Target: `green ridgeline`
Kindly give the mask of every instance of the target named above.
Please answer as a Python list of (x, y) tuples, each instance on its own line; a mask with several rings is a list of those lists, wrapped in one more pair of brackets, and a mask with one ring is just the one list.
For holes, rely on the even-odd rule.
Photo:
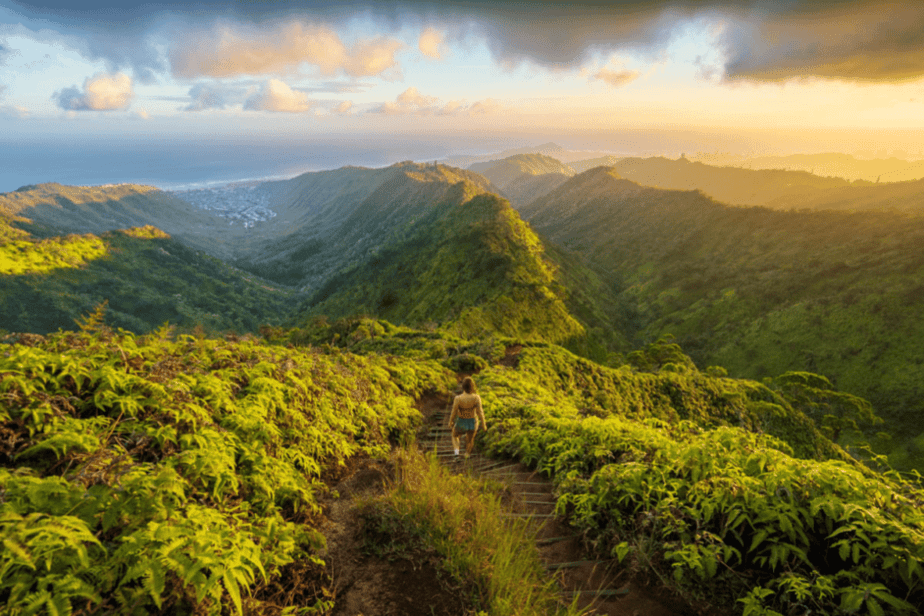
[(562, 342), (583, 337), (586, 333), (583, 326), (569, 313), (552, 264), (545, 258), (542, 244), (506, 201), (496, 195), (478, 192), (470, 185), (461, 182), (446, 199), (434, 205), (398, 240), (383, 247), (364, 262), (330, 279), (304, 306), (305, 314), (338, 317), (360, 314), (375, 315), (395, 322), (416, 325), (432, 323), (467, 338), (495, 334)]
[(613, 170), (595, 169), (576, 177), (520, 212), (541, 235), (595, 264), (601, 278), (617, 287), (618, 300), (631, 326), (625, 333), (637, 345), (671, 334), (700, 365), (722, 365), (733, 375), (761, 379), (796, 370), (825, 374), (839, 389), (870, 400), (877, 412), (887, 420), (881, 430), (894, 436), (892, 444), (882, 441), (878, 446), (892, 450), (892, 462), (900, 467), (924, 466), (924, 447), (906, 437), (919, 435), (924, 409), (924, 327), (919, 316), (924, 308), (924, 252), (924, 218), (896, 212), (779, 211), (725, 206), (697, 193), (646, 188), (620, 178)]
[(15, 227), (5, 226), (5, 236), (0, 247), (0, 328), (15, 332), (45, 333), (73, 327), (75, 321), (101, 303), (108, 302), (107, 320), (109, 325), (141, 333), (148, 332), (168, 322), (189, 330), (199, 325), (209, 331), (255, 332), (261, 325), (281, 323), (291, 314), (297, 300), (294, 291), (273, 286), (169, 238), (166, 234), (152, 227), (137, 228), (94, 235), (53, 236), (40, 240)]

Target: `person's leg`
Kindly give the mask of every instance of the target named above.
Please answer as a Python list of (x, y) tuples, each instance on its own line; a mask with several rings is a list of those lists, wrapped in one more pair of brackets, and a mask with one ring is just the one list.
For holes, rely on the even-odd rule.
[(475, 430), (471, 430), (467, 432), (466, 452), (466, 456), (472, 454), (475, 437)]
[(460, 451), (460, 447), (459, 436), (457, 429), (455, 425), (453, 425), (451, 434), (451, 438), (454, 451), (456, 456), (458, 456)]

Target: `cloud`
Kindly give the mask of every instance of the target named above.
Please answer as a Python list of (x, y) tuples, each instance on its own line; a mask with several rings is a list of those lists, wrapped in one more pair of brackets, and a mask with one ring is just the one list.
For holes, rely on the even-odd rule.
[(55, 92), (51, 98), (64, 110), (74, 111), (127, 109), (134, 95), (132, 79), (123, 73), (110, 74), (98, 73), (92, 77), (85, 80), (82, 91), (74, 86)]
[(346, 114), (350, 113), (351, 109), (352, 109), (353, 105), (352, 101), (344, 101), (333, 108), (333, 112), (339, 114)]
[(0, 104), (0, 116), (4, 117), (22, 119), (29, 117), (30, 113), (28, 109), (22, 106), (14, 105), (6, 105)]
[[(80, 42), (74, 43), (88, 58), (106, 59), (111, 72), (130, 65), (140, 83), (166, 68), (165, 47), (176, 76), (185, 77), (287, 74), (308, 63), (324, 74), (344, 73), (355, 76), (383, 75), (397, 66), (395, 55), (402, 43), (384, 36), (409, 27), (446, 33), (440, 44), (422, 34), (418, 43), (422, 54), (441, 54), (446, 42), (483, 38), (497, 62), (512, 65), (525, 61), (548, 67), (578, 68), (599, 54), (613, 51), (660, 54), (677, 34), (694, 25), (728, 24), (718, 40), (724, 54), (720, 67), (726, 80), (781, 81), (804, 76), (861, 81), (892, 81), (924, 77), (924, 3), (877, 0), (631, 0), (573, 3), (551, 0), (539, 4), (510, 0), (485, 3), (456, 0), (361, 0), (349, 4), (328, 0), (244, 2), (240, 0), (201, 0), (193, 4), (176, 0), (85, 3), (77, 11), (70, 3), (15, 0), (13, 15), (35, 30), (54, 26)], [(336, 32), (355, 23), (358, 18), (379, 29), (383, 36), (346, 46)]]
[(150, 118), (150, 114), (146, 110), (142, 108), (138, 108), (133, 111), (133, 113), (136, 117), (143, 120), (146, 120)]
[(502, 106), (499, 102), (492, 98), (488, 98), (476, 102), (469, 106), (466, 111), (470, 115), (476, 115), (493, 113), (501, 110)]
[(282, 81), (275, 79), (269, 79), (263, 86), (259, 92), (248, 98), (244, 105), (245, 110), (298, 113), (308, 111), (313, 106), (306, 93), (294, 90)]
[(641, 74), (637, 71), (626, 69), (616, 69), (614, 70), (603, 68), (593, 75), (594, 79), (603, 81), (614, 87), (621, 87), (637, 79)]
[(428, 57), (438, 60), (442, 59), (443, 55), (442, 48), (445, 37), (445, 33), (432, 27), (427, 27), (420, 35), (418, 46), (421, 53)]
[(12, 55), (12, 51), (4, 42), (0, 41), (0, 65), (5, 64), (7, 58)]
[(460, 101), (450, 101), (444, 104), (436, 97), (421, 94), (414, 86), (406, 90), (396, 97), (395, 102), (386, 102), (373, 109), (372, 112), (387, 115), (405, 115), (428, 116), (439, 115), (443, 116), (476, 115), (494, 112), (500, 109), (500, 104), (492, 99), (486, 99), (470, 104)]
[(410, 87), (399, 95), (396, 100), (397, 105), (404, 107), (426, 107), (431, 106), (438, 102), (439, 98), (432, 96), (426, 96), (421, 94), (416, 87)]
[(211, 109), (224, 109), (227, 105), (227, 89), (219, 86), (207, 84), (195, 84), (189, 91), (189, 97), (193, 100), (190, 104), (181, 109), (185, 111), (201, 111)]
[(286, 74), (294, 72), (303, 64), (313, 65), (324, 75), (329, 76), (341, 71), (353, 77), (378, 76), (396, 66), (395, 53), (404, 45), (399, 41), (381, 37), (356, 42), (349, 48), (343, 43), (336, 31), (327, 26), (291, 22), (262, 27), (252, 27), (239, 24), (217, 24), (211, 28), (186, 35), (170, 51), (170, 62), (174, 75), (185, 78), (206, 76), (215, 77), (234, 77), (243, 75)]
[(719, 40), (725, 56), (724, 75), (727, 80), (782, 81), (796, 77), (815, 77), (866, 82), (898, 81), (916, 79), (924, 75), (924, 3), (861, 2), (841, 3), (828, 2), (815, 4), (805, 3), (788, 12), (765, 14), (756, 19), (752, 14), (732, 15)]
[(29, 111), (25, 107), (19, 106), (2, 104), (7, 88), (5, 84), (0, 84), (0, 117), (6, 117), (22, 119), (28, 117)]

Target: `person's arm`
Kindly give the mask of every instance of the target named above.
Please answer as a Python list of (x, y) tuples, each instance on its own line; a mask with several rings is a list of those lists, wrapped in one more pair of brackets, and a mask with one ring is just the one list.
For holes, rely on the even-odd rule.
[(456, 397), (453, 402), (451, 414), (448, 423), (449, 427), (452, 427), (458, 411), (458, 397)]
[(486, 430), (487, 426), (480, 396), (477, 396), (476, 412), (481, 424), (482, 428)]

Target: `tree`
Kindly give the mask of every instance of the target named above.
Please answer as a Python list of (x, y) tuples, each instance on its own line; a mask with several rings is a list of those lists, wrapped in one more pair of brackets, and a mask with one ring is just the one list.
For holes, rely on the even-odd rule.
[(837, 442), (844, 430), (862, 431), (861, 427), (867, 428), (884, 421), (874, 413), (871, 402), (857, 396), (838, 391), (826, 377), (808, 372), (795, 371), (782, 374), (771, 381), (771, 386), (783, 395), (794, 407), (813, 419), (832, 441)]

